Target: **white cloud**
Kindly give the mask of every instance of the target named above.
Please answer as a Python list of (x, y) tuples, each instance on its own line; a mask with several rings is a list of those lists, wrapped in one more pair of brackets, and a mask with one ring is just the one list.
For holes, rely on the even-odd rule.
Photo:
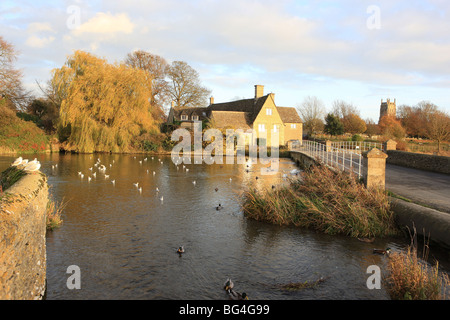
[(114, 15), (109, 12), (105, 13), (99, 11), (95, 16), (79, 26), (73, 30), (73, 34), (78, 37), (83, 36), (88, 34), (93, 35), (97, 35), (108, 36), (112, 37), (117, 34), (130, 34), (134, 31), (135, 26), (130, 20), (127, 14), (123, 13), (118, 14)]
[(51, 36), (47, 37), (39, 37), (35, 35), (32, 35), (27, 38), (26, 43), (29, 46), (35, 48), (42, 48), (47, 46), (55, 40), (55, 37)]

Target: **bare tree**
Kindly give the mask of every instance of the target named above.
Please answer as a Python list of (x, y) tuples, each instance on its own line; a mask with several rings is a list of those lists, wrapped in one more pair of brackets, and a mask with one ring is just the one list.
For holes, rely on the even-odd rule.
[(17, 52), (12, 45), (6, 41), (0, 35), (0, 102), (3, 100), (7, 107), (14, 110), (20, 109), (24, 109), (30, 98), (30, 93), (25, 90), (22, 84), (22, 72), (14, 67), (14, 63), (17, 59)]
[(323, 130), (324, 124), (323, 120), (325, 115), (325, 107), (323, 102), (314, 96), (307, 96), (300, 105), (297, 106), (297, 109), (299, 112), (303, 121), (303, 126), (306, 131), (311, 134), (315, 134), (318, 132)]
[(438, 144), (438, 154), (441, 150), (441, 143), (445, 141), (450, 140), (450, 116), (446, 113), (442, 111), (434, 111), (432, 115), (429, 118), (427, 122), (427, 134), (430, 139), (435, 140)]
[(332, 113), (337, 116), (338, 116), (340, 120), (341, 120), (351, 115), (351, 114), (359, 116), (359, 110), (354, 106), (353, 105), (342, 100), (336, 100), (333, 102)]
[(160, 108), (163, 109), (168, 102), (168, 83), (166, 80), (167, 73), (169, 65), (163, 57), (140, 50), (128, 54), (125, 60), (126, 64), (146, 71), (152, 80), (152, 95), (151, 104)]
[(184, 61), (174, 61), (168, 69), (168, 77), (170, 80), (168, 88), (168, 94), (172, 101), (174, 101), (176, 107), (202, 107), (208, 105), (208, 97), (212, 94), (210, 90), (202, 86), (198, 72), (191, 67)]

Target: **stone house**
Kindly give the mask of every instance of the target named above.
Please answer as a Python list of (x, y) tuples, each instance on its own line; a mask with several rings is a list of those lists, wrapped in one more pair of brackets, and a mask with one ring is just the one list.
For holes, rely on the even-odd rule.
[(172, 105), (168, 117), (168, 124), (179, 122), (182, 128), (192, 129), (195, 121), (199, 121), (208, 120), (211, 127), (219, 129), (241, 129), (247, 133), (251, 133), (254, 138), (266, 139), (267, 145), (271, 146), (271, 137), (273, 132), (277, 132), (279, 136), (279, 145), (286, 145), (289, 140), (302, 140), (302, 122), (295, 108), (291, 107), (281, 107), (276, 105), (275, 100), (275, 93), (270, 93), (264, 96), (264, 86), (260, 85), (255, 85), (255, 96), (253, 98), (221, 103), (215, 103), (213, 97), (210, 98), (210, 105), (205, 108), (178, 108)]

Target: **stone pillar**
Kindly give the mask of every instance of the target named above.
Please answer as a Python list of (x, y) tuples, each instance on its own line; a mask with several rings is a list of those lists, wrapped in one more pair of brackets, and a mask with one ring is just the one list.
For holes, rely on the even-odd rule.
[(384, 143), (384, 147), (385, 151), (392, 150), (396, 150), (396, 148), (397, 142), (391, 139), (390, 139), (385, 142)]
[(332, 149), (332, 141), (328, 140), (326, 140), (325, 143), (325, 148), (326, 146), (325, 150), (326, 152), (330, 152)]
[(375, 187), (385, 189), (385, 179), (386, 159), (388, 156), (380, 150), (376, 148), (372, 148), (371, 150), (363, 153), (363, 166), (364, 168), (363, 173), (364, 183), (367, 188), (371, 188)]

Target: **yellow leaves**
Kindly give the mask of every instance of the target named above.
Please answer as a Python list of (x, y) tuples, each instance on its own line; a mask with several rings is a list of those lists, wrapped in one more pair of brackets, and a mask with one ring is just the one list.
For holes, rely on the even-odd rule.
[(53, 81), (58, 84), (58, 89), (64, 96), (61, 106), (61, 118), (64, 125), (71, 125), (72, 131), (68, 142), (75, 146), (76, 150), (81, 152), (104, 151), (126, 151), (132, 139), (143, 131), (155, 130), (158, 124), (152, 116), (152, 106), (150, 105), (152, 89), (152, 80), (145, 71), (122, 64), (110, 64), (105, 60), (82, 51), (77, 51), (67, 60), (67, 65), (54, 71)]

